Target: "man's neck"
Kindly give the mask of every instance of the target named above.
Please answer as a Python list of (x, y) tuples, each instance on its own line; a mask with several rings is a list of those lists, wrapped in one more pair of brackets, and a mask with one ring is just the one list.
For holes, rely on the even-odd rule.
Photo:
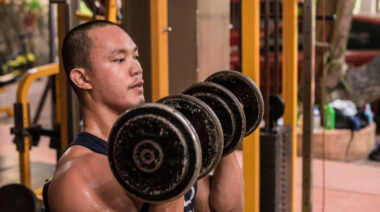
[(82, 106), (83, 118), (83, 131), (86, 132), (90, 133), (106, 141), (108, 141), (108, 137), (111, 129), (120, 114), (117, 113), (106, 107), (88, 107), (84, 106), (83, 108)]

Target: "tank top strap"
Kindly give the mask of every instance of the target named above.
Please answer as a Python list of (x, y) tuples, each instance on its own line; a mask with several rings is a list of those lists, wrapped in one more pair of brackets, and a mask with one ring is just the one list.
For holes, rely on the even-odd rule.
[(76, 145), (84, 146), (85, 147), (97, 153), (107, 155), (107, 142), (102, 139), (95, 136), (87, 132), (80, 132), (76, 138), (69, 146), (70, 147)]

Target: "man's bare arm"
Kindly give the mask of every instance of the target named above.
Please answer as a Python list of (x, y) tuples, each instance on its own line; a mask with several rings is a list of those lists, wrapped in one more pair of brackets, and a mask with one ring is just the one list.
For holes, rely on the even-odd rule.
[(224, 157), (223, 157), (216, 168), (212, 177), (206, 177), (198, 181), (198, 194), (197, 192), (195, 207), (196, 207), (195, 211), (238, 211), (243, 211), (244, 201), (244, 187), (243, 174), (241, 169), (239, 165), (236, 153), (232, 153)]

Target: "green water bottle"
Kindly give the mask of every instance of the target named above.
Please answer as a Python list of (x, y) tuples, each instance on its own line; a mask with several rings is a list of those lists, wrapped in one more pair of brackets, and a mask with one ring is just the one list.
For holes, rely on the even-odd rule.
[(335, 128), (335, 109), (330, 105), (326, 105), (324, 106), (325, 114), (325, 129), (330, 130), (336, 129)]

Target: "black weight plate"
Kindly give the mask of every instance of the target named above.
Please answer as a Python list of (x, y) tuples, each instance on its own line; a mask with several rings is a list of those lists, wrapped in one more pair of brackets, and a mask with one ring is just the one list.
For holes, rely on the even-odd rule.
[(285, 105), (283, 101), (280, 96), (276, 95), (270, 95), (270, 118), (271, 124), (275, 122), (281, 117), (282, 117), (284, 113)]
[(228, 154), (235, 150), (240, 143), (242, 139), (245, 134), (245, 129), (246, 125), (244, 112), (239, 102), (235, 96), (227, 89), (215, 83), (209, 82), (201, 82), (193, 84), (190, 88), (188, 88), (182, 93), (194, 96), (199, 98), (211, 107), (214, 111), (218, 117), (221, 123), (223, 129), (224, 135), (224, 145), (223, 156)]
[(246, 136), (252, 133), (259, 125), (262, 120), (264, 112), (264, 103), (262, 95), (260, 91), (254, 82), (248, 77), (240, 72), (226, 70), (228, 71), (223, 71), (217, 72), (208, 77), (205, 81), (213, 82), (221, 85), (225, 87), (231, 91), (237, 98), (243, 106), (244, 111), (246, 118)]
[(206, 176), (216, 166), (220, 159), (222, 155), (223, 149), (223, 131), (218, 118), (211, 108), (207, 104), (200, 100), (194, 97), (187, 95), (182, 94), (178, 95), (174, 95), (163, 98), (156, 102), (167, 105), (177, 110), (187, 118), (193, 126), (198, 136), (201, 145), (202, 157), (202, 166), (199, 178)]
[(10, 184), (4, 186), (0, 188), (0, 211), (5, 211), (20, 212), (29, 211), (34, 212), (41, 211), (41, 206), (34, 192), (25, 186), (20, 184)]
[(130, 109), (121, 115), (115, 123), (110, 132), (108, 150), (108, 157), (111, 169), (116, 178), (129, 194), (145, 202), (156, 203), (161, 203), (171, 201), (178, 198), (188, 191), (194, 184), (198, 178), (199, 172), (201, 168), (201, 149), (198, 138), (194, 129), (186, 118), (176, 110), (165, 105), (153, 103), (149, 103), (138, 107)]

